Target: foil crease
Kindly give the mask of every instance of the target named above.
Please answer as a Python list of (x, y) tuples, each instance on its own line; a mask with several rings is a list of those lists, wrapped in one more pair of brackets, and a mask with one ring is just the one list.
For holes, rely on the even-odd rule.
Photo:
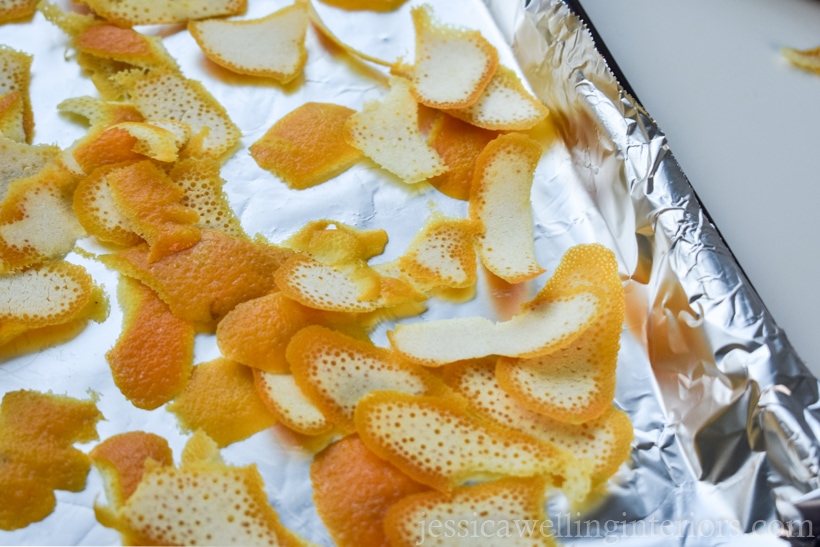
[[(481, 29), (499, 49), (502, 63), (517, 69), (551, 112), (555, 133), (539, 136), (548, 149), (537, 169), (532, 195), (537, 257), (550, 272), (570, 245), (597, 241), (616, 251), (627, 294), (627, 314), (619, 358), (616, 404), (628, 412), (636, 429), (631, 458), (610, 481), (607, 494), (598, 505), (579, 512), (557, 497), (547, 505), (556, 540), (564, 544), (687, 545), (766, 545), (783, 543), (812, 544), (820, 529), (818, 385), (776, 325), (702, 209), (655, 122), (614, 80), (580, 20), (559, 0), (429, 0), (445, 22)], [(161, 37), (187, 77), (201, 81), (244, 132), (240, 149), (224, 165), (225, 190), (246, 231), (280, 243), (309, 220), (328, 218), (360, 227), (387, 229), (391, 241), (379, 263), (399, 257), (432, 208), (453, 216), (466, 216), (466, 206), (427, 188), (412, 192), (371, 163), (362, 162), (330, 183), (301, 192), (289, 190), (272, 175), (258, 168), (246, 149), (286, 113), (308, 100), (334, 102), (355, 108), (384, 94), (384, 72), (358, 64), (309, 29), (307, 40), (309, 59), (304, 76), (287, 87), (232, 74), (206, 61), (184, 28), (163, 26), (139, 29)], [(100, 438), (139, 428), (165, 436), (178, 458), (187, 437), (165, 409), (148, 412), (133, 408), (114, 386), (104, 355), (118, 336), (123, 316), (116, 302), (116, 274), (74, 252), (67, 259), (84, 265), (111, 296), (112, 315), (63, 345), (0, 363), (0, 392), (26, 388), (86, 398), (92, 389), (106, 418), (98, 427)], [(86, 128), (59, 115), (55, 106), (66, 98), (97, 93), (74, 61), (65, 36), (38, 14), (31, 22), (0, 26), (0, 42), (33, 54), (32, 93), (36, 126), (35, 143), (48, 142), (67, 148)], [(257, 464), (270, 500), (286, 525), (319, 545), (333, 545), (313, 506), (308, 472), (311, 456), (274, 429), (223, 449), (223, 459), (233, 465)], [(84, 492), (57, 492), (57, 510), (43, 521), (14, 532), (0, 532), (0, 545), (118, 545), (119, 535), (95, 522), (93, 503), (106, 503), (101, 476), (92, 470)], [(369, 22), (316, 4), (326, 23), (364, 51), (410, 55), (406, 22)], [(501, 319), (508, 310), (500, 309), (481, 278), (476, 299), (460, 305), (433, 300), (421, 319), (480, 314)], [(251, 0), (247, 17), (260, 17), (291, 3), (286, 0)], [(219, 356), (213, 336), (199, 335), (195, 364)], [(522, 287), (521, 298), (534, 295), (550, 273)], [(385, 345), (388, 321), (373, 334), (375, 343)], [(85, 239), (79, 245), (90, 252), (105, 251)], [(403, 13), (422, 1), (410, 0)]]

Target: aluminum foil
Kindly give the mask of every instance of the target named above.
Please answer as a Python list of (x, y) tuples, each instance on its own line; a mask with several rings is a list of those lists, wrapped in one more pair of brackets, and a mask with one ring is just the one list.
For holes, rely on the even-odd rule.
[[(627, 314), (619, 358), (616, 403), (630, 414), (636, 431), (631, 458), (610, 481), (607, 494), (598, 505), (582, 512), (569, 508), (559, 496), (549, 502), (550, 527), (560, 544), (690, 545), (766, 545), (792, 542), (812, 545), (820, 529), (820, 480), (818, 476), (818, 385), (772, 319), (704, 213), (657, 125), (615, 82), (583, 26), (560, 0), (532, 0), (527, 4), (505, 0), (429, 0), (442, 21), (479, 29), (500, 49), (502, 62), (524, 74), (533, 91), (551, 108), (552, 129), (534, 133), (546, 150), (537, 170), (532, 194), (537, 257), (548, 273), (523, 286), (517, 298), (534, 296), (569, 246), (597, 241), (616, 251), (627, 294)], [(454, 216), (466, 216), (466, 206), (427, 187), (410, 189), (373, 164), (364, 161), (331, 182), (303, 191), (293, 191), (256, 165), (246, 149), (283, 115), (306, 101), (336, 102), (356, 109), (385, 93), (383, 70), (358, 63), (310, 29), (306, 40), (310, 56), (303, 77), (286, 86), (232, 74), (208, 62), (183, 27), (142, 27), (140, 31), (161, 36), (186, 76), (202, 81), (243, 131), (242, 146), (223, 166), (226, 192), (246, 231), (279, 243), (310, 220), (328, 218), (360, 227), (387, 229), (391, 241), (378, 263), (398, 258), (432, 209)], [(0, 393), (26, 388), (84, 398), (96, 392), (105, 420), (97, 426), (101, 438), (138, 428), (165, 436), (178, 458), (187, 437), (164, 408), (149, 412), (135, 409), (115, 387), (103, 355), (118, 337), (122, 316), (115, 297), (117, 274), (74, 252), (67, 259), (85, 265), (111, 296), (112, 311), (105, 323), (91, 324), (69, 343), (0, 363)], [(65, 36), (38, 14), (31, 22), (0, 26), (0, 43), (34, 54), (31, 91), (38, 143), (55, 143), (65, 148), (84, 134), (85, 128), (59, 115), (55, 106), (66, 98), (97, 93), (74, 61)], [(224, 460), (235, 465), (255, 463), (263, 476), (270, 501), (286, 525), (319, 545), (333, 545), (312, 504), (308, 469), (312, 457), (275, 428), (223, 449)], [(85, 545), (119, 544), (119, 534), (96, 523), (92, 504), (105, 502), (101, 477), (93, 470), (84, 492), (57, 492), (57, 509), (46, 519), (16, 532), (0, 532), (0, 545)], [(349, 14), (316, 4), (325, 23), (344, 40), (375, 57), (412, 59), (412, 37), (408, 11), (420, 1), (413, 0), (393, 15)], [(500, 307), (482, 276), (476, 299), (460, 305), (434, 300), (421, 319), (475, 315), (503, 319), (510, 307)], [(213, 336), (199, 335), (194, 362), (204, 362), (220, 355)], [(247, 17), (259, 17), (290, 3), (286, 0), (251, 0)], [(374, 342), (385, 346), (389, 321), (375, 330)], [(104, 252), (90, 237), (78, 243), (85, 251)]]

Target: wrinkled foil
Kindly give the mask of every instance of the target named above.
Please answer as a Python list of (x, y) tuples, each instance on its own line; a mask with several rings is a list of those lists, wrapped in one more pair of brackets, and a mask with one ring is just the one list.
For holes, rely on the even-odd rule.
[[(629, 414), (636, 430), (631, 458), (612, 479), (598, 505), (577, 511), (556, 495), (548, 504), (550, 530), (561, 544), (742, 545), (809, 544), (820, 531), (820, 479), (818, 475), (818, 384), (772, 319), (700, 205), (655, 122), (614, 80), (582, 24), (560, 0), (532, 0), (526, 4), (507, 0), (430, 1), (441, 21), (479, 29), (499, 48), (502, 63), (519, 71), (540, 99), (549, 105), (554, 128), (535, 135), (547, 149), (536, 172), (532, 196), (537, 257), (548, 273), (518, 288), (508, 304), (534, 296), (570, 245), (598, 241), (616, 252), (627, 295), (627, 312), (619, 357), (616, 404)], [(141, 31), (160, 36), (186, 76), (203, 82), (243, 132), (241, 147), (222, 168), (226, 192), (246, 231), (280, 243), (310, 220), (327, 218), (359, 227), (386, 229), (391, 241), (376, 263), (399, 257), (432, 209), (453, 216), (466, 216), (466, 206), (427, 187), (410, 189), (371, 163), (363, 162), (326, 184), (303, 191), (289, 190), (274, 176), (258, 168), (246, 150), (280, 117), (306, 101), (336, 102), (356, 109), (384, 94), (385, 71), (356, 62), (310, 29), (306, 40), (310, 57), (303, 76), (287, 86), (232, 74), (207, 61), (183, 26), (140, 27)], [(133, 408), (114, 386), (104, 355), (118, 337), (123, 315), (116, 302), (117, 274), (76, 252), (67, 259), (85, 266), (111, 297), (111, 315), (62, 345), (0, 363), (0, 392), (31, 388), (85, 399), (95, 393), (105, 420), (98, 425), (100, 439), (129, 430), (150, 430), (167, 438), (178, 459), (188, 435), (178, 429), (174, 416), (162, 409), (149, 412)], [(31, 92), (36, 124), (35, 143), (55, 143), (65, 148), (85, 133), (85, 127), (60, 115), (55, 106), (66, 98), (97, 93), (74, 61), (65, 36), (38, 14), (31, 22), (0, 26), (0, 43), (34, 54)], [(266, 493), (285, 525), (320, 545), (333, 545), (313, 506), (308, 472), (312, 456), (275, 427), (223, 449), (222, 456), (230, 465), (256, 464), (265, 481)], [(0, 533), (3, 545), (118, 545), (120, 536), (96, 522), (92, 506), (106, 503), (102, 479), (93, 469), (82, 493), (57, 491), (57, 508), (48, 518), (21, 530)], [(321, 17), (341, 39), (376, 57), (413, 59), (409, 8), (422, 2), (412, 1), (393, 15), (351, 14), (316, 4)], [(421, 319), (476, 315), (504, 319), (514, 307), (499, 300), (482, 274), (474, 300), (459, 304), (433, 300)], [(220, 356), (213, 335), (197, 336), (195, 363)], [(251, 0), (247, 17), (259, 17), (289, 4), (286, 0)], [(373, 333), (374, 342), (385, 346), (389, 320)], [(89, 238), (78, 243), (86, 251), (107, 252)]]

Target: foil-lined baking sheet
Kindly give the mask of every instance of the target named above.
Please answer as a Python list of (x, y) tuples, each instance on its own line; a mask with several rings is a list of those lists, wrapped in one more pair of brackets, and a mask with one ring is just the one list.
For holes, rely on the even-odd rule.
[[(557, 496), (548, 504), (551, 530), (561, 544), (773, 545), (790, 535), (793, 543), (812, 544), (820, 529), (820, 480), (818, 476), (818, 385), (772, 320), (700, 206), (658, 127), (636, 102), (620, 90), (579, 19), (559, 0), (485, 0), (429, 0), (438, 18), (451, 24), (480, 29), (500, 49), (502, 62), (524, 74), (533, 91), (551, 108), (552, 126), (532, 134), (545, 146), (532, 191), (537, 257), (548, 273), (525, 285), (519, 299), (535, 295), (570, 245), (597, 241), (616, 251), (627, 294), (627, 313), (619, 358), (616, 404), (628, 412), (636, 429), (631, 458), (610, 481), (607, 496), (596, 506), (579, 513)], [(428, 187), (410, 189), (370, 162), (362, 162), (330, 182), (304, 191), (293, 191), (256, 165), (246, 148), (287, 112), (308, 101), (336, 102), (355, 109), (384, 94), (384, 71), (358, 63), (310, 28), (307, 37), (309, 60), (302, 77), (288, 85), (232, 74), (207, 61), (182, 26), (141, 27), (142, 32), (160, 35), (187, 77), (202, 81), (243, 132), (242, 146), (223, 166), (226, 192), (246, 231), (279, 243), (310, 220), (327, 218), (364, 228), (384, 228), (391, 238), (385, 253), (373, 262), (386, 262), (400, 256), (431, 210), (464, 217), (467, 206)], [(111, 297), (111, 316), (102, 324), (91, 324), (69, 343), (0, 363), (0, 392), (32, 388), (86, 399), (93, 390), (105, 419), (97, 427), (101, 438), (138, 428), (167, 437), (177, 459), (187, 438), (164, 408), (149, 412), (136, 409), (115, 388), (104, 355), (119, 334), (122, 316), (115, 299), (116, 275), (94, 261), (73, 252), (68, 259), (86, 266)], [(66, 98), (97, 93), (74, 61), (65, 36), (38, 14), (31, 22), (0, 26), (0, 43), (34, 54), (31, 92), (36, 125), (35, 143), (56, 143), (66, 149), (86, 128), (58, 114), (55, 106)], [(275, 428), (223, 449), (224, 460), (233, 465), (257, 464), (270, 500), (286, 525), (319, 545), (333, 545), (312, 504), (308, 468), (312, 457)], [(119, 534), (96, 523), (92, 504), (105, 501), (101, 477), (93, 470), (84, 492), (57, 492), (57, 510), (43, 521), (16, 532), (0, 532), (0, 545), (119, 544)], [(414, 0), (392, 15), (348, 14), (316, 3), (320, 16), (339, 37), (372, 56), (413, 58), (409, 8), (422, 2)], [(510, 310), (498, 307), (485, 278), (480, 277), (477, 298), (462, 305), (433, 300), (421, 319), (476, 315), (502, 319)], [(246, 18), (263, 16), (290, 3), (286, 0), (251, 0)], [(195, 363), (219, 356), (213, 336), (199, 335)], [(373, 333), (376, 344), (386, 345), (387, 322)], [(106, 251), (87, 238), (78, 245), (92, 252)]]

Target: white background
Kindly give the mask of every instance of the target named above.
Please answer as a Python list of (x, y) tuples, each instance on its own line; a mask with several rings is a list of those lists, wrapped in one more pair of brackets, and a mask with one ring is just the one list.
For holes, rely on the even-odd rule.
[(781, 47), (812, 48), (820, 46), (820, 3), (816, 0), (688, 0), (682, 3), (663, 0), (580, 0), (584, 8), (642, 104), (668, 137), (670, 147), (710, 215), (777, 323), (784, 329), (796, 350), (816, 376), (820, 372), (820, 232), (820, 75), (794, 68), (780, 53)]

